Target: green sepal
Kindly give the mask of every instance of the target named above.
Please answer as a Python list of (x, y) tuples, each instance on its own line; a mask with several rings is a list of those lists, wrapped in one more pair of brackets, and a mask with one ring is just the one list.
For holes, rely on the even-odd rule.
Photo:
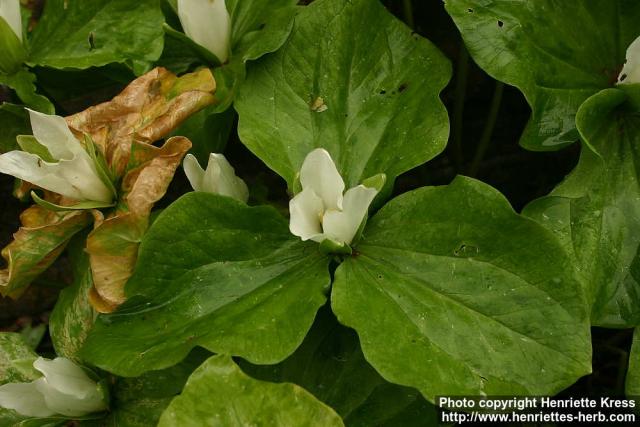
[(362, 181), (361, 185), (370, 188), (375, 188), (379, 193), (383, 189), (386, 182), (386, 174), (382, 173), (379, 173), (368, 178)]
[(215, 54), (214, 54), (207, 49), (193, 41), (187, 36), (183, 33), (176, 30), (166, 23), (162, 25), (166, 35), (175, 39), (185, 44), (195, 52), (200, 58), (204, 63), (213, 66), (219, 66), (222, 64)]
[(23, 151), (37, 156), (44, 161), (50, 163), (55, 163), (58, 161), (54, 159), (47, 147), (42, 144), (32, 135), (18, 135), (16, 138), (17, 142), (21, 149)]
[(89, 134), (84, 134), (85, 148), (95, 164), (99, 179), (108, 187), (115, 199), (118, 193), (114, 184), (116, 180), (115, 174), (111, 170), (107, 164), (106, 160), (100, 149), (95, 144)]
[(302, 187), (300, 179), (300, 172), (296, 173), (295, 177), (293, 181), (292, 190), (294, 196), (302, 191)]
[(20, 40), (16, 34), (13, 31), (4, 18), (0, 17), (0, 52), (3, 52), (0, 56), (0, 72), (7, 74), (12, 74), (17, 71), (18, 71), (27, 58), (27, 53)]
[(339, 243), (331, 239), (325, 239), (320, 243), (319, 248), (320, 252), (324, 254), (343, 255), (352, 255), (352, 249), (349, 244), (343, 243)]
[(636, 83), (634, 84), (621, 84), (616, 86), (616, 88), (623, 91), (627, 95), (626, 106), (628, 108), (633, 112), (640, 112), (640, 83)]
[(35, 191), (31, 191), (31, 196), (35, 203), (48, 210), (55, 211), (85, 210), (92, 209), (100, 209), (107, 208), (115, 206), (115, 201), (107, 203), (108, 202), (90, 201), (82, 201), (70, 206), (63, 206), (52, 203), (45, 200), (38, 196)]

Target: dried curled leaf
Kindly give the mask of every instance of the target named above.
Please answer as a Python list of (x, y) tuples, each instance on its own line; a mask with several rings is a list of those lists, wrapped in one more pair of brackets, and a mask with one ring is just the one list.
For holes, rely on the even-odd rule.
[(147, 229), (149, 215), (153, 206), (165, 193), (181, 160), (191, 146), (190, 140), (183, 137), (172, 137), (160, 148), (142, 143), (134, 142), (127, 172), (122, 181), (122, 195), (116, 212), (106, 220), (101, 217), (96, 218), (95, 228), (88, 237), (87, 245), (94, 282), (94, 286), (90, 295), (90, 300), (95, 309), (100, 312), (111, 312), (125, 301), (124, 286), (131, 274), (136, 262), (138, 245)]
[[(2, 255), (7, 261), (8, 267), (0, 272), (0, 294), (18, 297), (32, 281), (57, 258), (72, 235), (90, 224), (95, 218), (95, 226), (86, 243), (94, 279), (91, 302), (100, 311), (111, 311), (124, 300), (123, 287), (131, 272), (137, 256), (137, 247), (148, 225), (148, 218), (153, 204), (163, 196), (182, 158), (191, 146), (190, 141), (182, 137), (171, 138), (160, 148), (150, 145), (169, 134), (191, 115), (216, 101), (214, 95), (216, 84), (210, 69), (204, 69), (178, 77), (163, 68), (157, 68), (135, 80), (113, 99), (66, 118), (68, 125), (81, 142), (88, 135), (106, 161), (111, 177), (121, 182), (117, 207), (105, 218), (101, 212), (84, 210), (71, 212), (50, 212), (37, 205), (27, 209), (22, 216), (23, 227), (15, 234), (15, 240), (2, 251)], [(49, 202), (66, 206), (74, 202), (47, 192), (44, 197)], [(25, 196), (33, 188), (31, 184), (25, 183), (16, 189), (16, 195)]]
[(89, 134), (105, 155), (108, 164), (118, 178), (126, 173), (133, 142), (150, 144), (162, 138), (178, 127), (186, 118), (203, 108), (215, 102), (214, 93), (217, 86), (210, 70), (206, 68), (183, 76), (177, 77), (166, 69), (158, 67), (130, 83), (122, 92), (111, 100), (66, 118), (71, 129), (79, 134)]
[(36, 205), (25, 210), (20, 217), (22, 226), (14, 235), (14, 240), (2, 250), (2, 257), (7, 261), (7, 267), (0, 271), (0, 294), (14, 298), (19, 297), (36, 277), (50, 266), (63, 250), (71, 237), (91, 223), (91, 215), (86, 211), (60, 212), (49, 211)]

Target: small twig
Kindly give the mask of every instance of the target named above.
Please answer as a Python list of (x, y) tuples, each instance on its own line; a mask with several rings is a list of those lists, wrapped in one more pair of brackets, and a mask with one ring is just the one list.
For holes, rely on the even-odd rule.
[(406, 24), (412, 29), (415, 30), (415, 24), (413, 12), (412, 0), (403, 0), (403, 12)]
[(456, 166), (456, 170), (460, 173), (464, 161), (462, 147), (463, 122), (464, 106), (466, 94), (468, 67), (468, 62), (469, 56), (463, 42), (461, 42), (460, 50), (456, 72), (456, 84), (455, 91), (454, 110), (452, 120), (452, 134), (451, 136), (454, 162)]

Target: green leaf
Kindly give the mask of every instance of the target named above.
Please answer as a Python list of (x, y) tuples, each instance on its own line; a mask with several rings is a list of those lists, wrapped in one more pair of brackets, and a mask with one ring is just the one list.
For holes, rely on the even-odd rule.
[(362, 180), (379, 173), (387, 174), (389, 189), (398, 175), (429, 160), (444, 149), (449, 132), (447, 113), (438, 96), (450, 77), (450, 64), (437, 48), (396, 19), (376, 0), (317, 0), (302, 10), (296, 18), (291, 36), (279, 51), (251, 65), (235, 105), (239, 115), (239, 134), (242, 142), (271, 168), (283, 177), (291, 188), (306, 155), (316, 147), (323, 147), (330, 152), (348, 187), (359, 184)]
[(449, 186), (424, 188), (402, 195), (388, 204), (370, 220), (354, 256), (342, 263), (336, 272), (332, 295), (332, 306), (340, 322), (357, 330), (366, 359), (385, 377), (395, 383), (415, 387), (431, 401), (437, 395), (551, 395), (571, 384), (591, 369), (590, 333), (584, 295), (572, 271), (565, 266), (571, 261), (553, 234), (534, 222), (515, 213), (504, 197), (491, 187), (471, 179), (459, 177)]
[(83, 362), (77, 355), (95, 321), (96, 313), (90, 304), (88, 298), (88, 294), (93, 284), (88, 255), (84, 250), (86, 242), (86, 233), (82, 233), (71, 240), (68, 249), (73, 268), (73, 283), (68, 287), (62, 290), (49, 319), (49, 328), (52, 341), (58, 356), (66, 357), (79, 363)]
[(147, 233), (140, 247), (136, 269), (125, 290), (129, 300), (113, 314), (100, 316), (81, 353), (83, 357), (97, 366), (122, 376), (133, 376), (152, 369), (160, 369), (173, 365), (197, 345), (214, 352), (241, 356), (255, 363), (276, 363), (284, 359), (298, 347), (311, 326), (317, 310), (326, 300), (325, 294), (329, 285), (328, 259), (319, 253), (316, 244), (301, 242), (289, 232), (287, 221), (271, 207), (249, 207), (231, 198), (207, 193), (194, 192), (184, 196), (162, 212)]
[(585, 143), (577, 168), (548, 196), (534, 201), (525, 208), (524, 213), (554, 231), (572, 257), (572, 265), (581, 277), (592, 308), (591, 321), (594, 325), (622, 328), (636, 326), (640, 321), (640, 172), (637, 167), (640, 163), (640, 118), (630, 110), (625, 93), (617, 89), (607, 89), (593, 96), (582, 105), (577, 115), (577, 124)]
[(181, 426), (200, 426), (204, 424), (212, 426), (244, 426), (248, 425), (269, 426), (344, 426), (343, 422), (337, 414), (300, 387), (293, 384), (276, 384), (255, 380), (245, 375), (228, 356), (214, 356), (209, 359), (191, 375), (181, 395), (173, 400), (160, 419), (158, 427)]
[(16, 72), (21, 67), (27, 56), (27, 54), (20, 40), (4, 18), (0, 16), (0, 51), (2, 54), (0, 57), (0, 73), (5, 73), (10, 74)]
[(491, 76), (519, 88), (523, 93), (532, 109), (532, 116), (520, 140), (522, 146), (531, 150), (555, 150), (577, 141), (579, 136), (575, 124), (575, 115), (582, 102), (595, 93), (614, 84), (625, 61), (625, 53), (628, 46), (640, 33), (637, 23), (640, 19), (640, 3), (632, 0), (597, 0), (581, 2), (546, 0), (527, 1), (497, 0), (446, 0), (446, 8), (461, 32), (466, 45), (474, 60)]
[(7, 103), (0, 104), (0, 128), (2, 131), (0, 134), (0, 153), (3, 153), (18, 149), (17, 138), (18, 135), (32, 133), (27, 114), (23, 107)]
[(411, 407), (419, 408), (420, 416), (403, 426), (425, 425), (425, 420), (436, 416), (435, 408), (424, 400), (416, 390), (388, 383), (367, 363), (361, 350), (355, 332), (339, 324), (327, 305), (318, 312), (314, 325), (300, 347), (286, 360), (276, 365), (262, 366), (252, 365), (241, 360), (239, 364), (243, 371), (252, 377), (264, 381), (293, 383), (302, 387), (324, 403), (331, 407), (345, 420), (348, 426), (358, 426), (387, 425), (386, 422), (402, 416), (405, 411), (413, 412)]
[(0, 385), (8, 383), (23, 382), (30, 382), (42, 376), (32, 365), (38, 356), (28, 345), (19, 333), (14, 333), (0, 332)]
[(102, 427), (146, 427), (157, 424), (163, 412), (170, 403), (172, 399), (180, 394), (188, 378), (194, 370), (212, 354), (200, 349), (194, 351), (178, 364), (170, 368), (159, 371), (148, 372), (141, 376), (133, 378), (117, 378), (112, 386), (112, 390), (109, 414), (105, 418), (83, 422), (81, 426)]
[(164, 19), (160, 6), (160, 0), (95, 0), (82, 2), (62, 0), (47, 0), (41, 19), (32, 34), (29, 64), (59, 68), (69, 68), (82, 69), (114, 63), (125, 63), (132, 68), (138, 76), (151, 68), (151, 63), (158, 59), (162, 51), (164, 34), (162, 28)]
[(640, 398), (640, 328), (636, 328), (634, 332), (632, 346), (629, 355), (629, 362), (627, 374), (625, 391), (627, 396), (631, 397), (636, 399), (636, 405), (640, 404), (639, 396)]
[[(50, 101), (45, 97), (36, 93), (36, 88), (35, 84), (36, 78), (31, 72), (24, 69), (21, 69), (12, 74), (0, 74), (0, 84), (6, 85), (15, 91), (18, 98), (27, 106), (35, 110), (48, 114), (54, 114), (55, 110)], [(30, 131), (26, 133), (31, 133)]]

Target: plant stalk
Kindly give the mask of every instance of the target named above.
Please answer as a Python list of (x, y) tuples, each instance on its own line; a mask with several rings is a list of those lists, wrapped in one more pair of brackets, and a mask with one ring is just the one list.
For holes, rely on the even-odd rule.
[(481, 163), (491, 140), (499, 112), (501, 104), (504, 88), (504, 83), (500, 82), (496, 82), (496, 84), (491, 102), (488, 118), (487, 118), (480, 141), (477, 147), (475, 155), (468, 171), (469, 176), (474, 177), (477, 175)]

